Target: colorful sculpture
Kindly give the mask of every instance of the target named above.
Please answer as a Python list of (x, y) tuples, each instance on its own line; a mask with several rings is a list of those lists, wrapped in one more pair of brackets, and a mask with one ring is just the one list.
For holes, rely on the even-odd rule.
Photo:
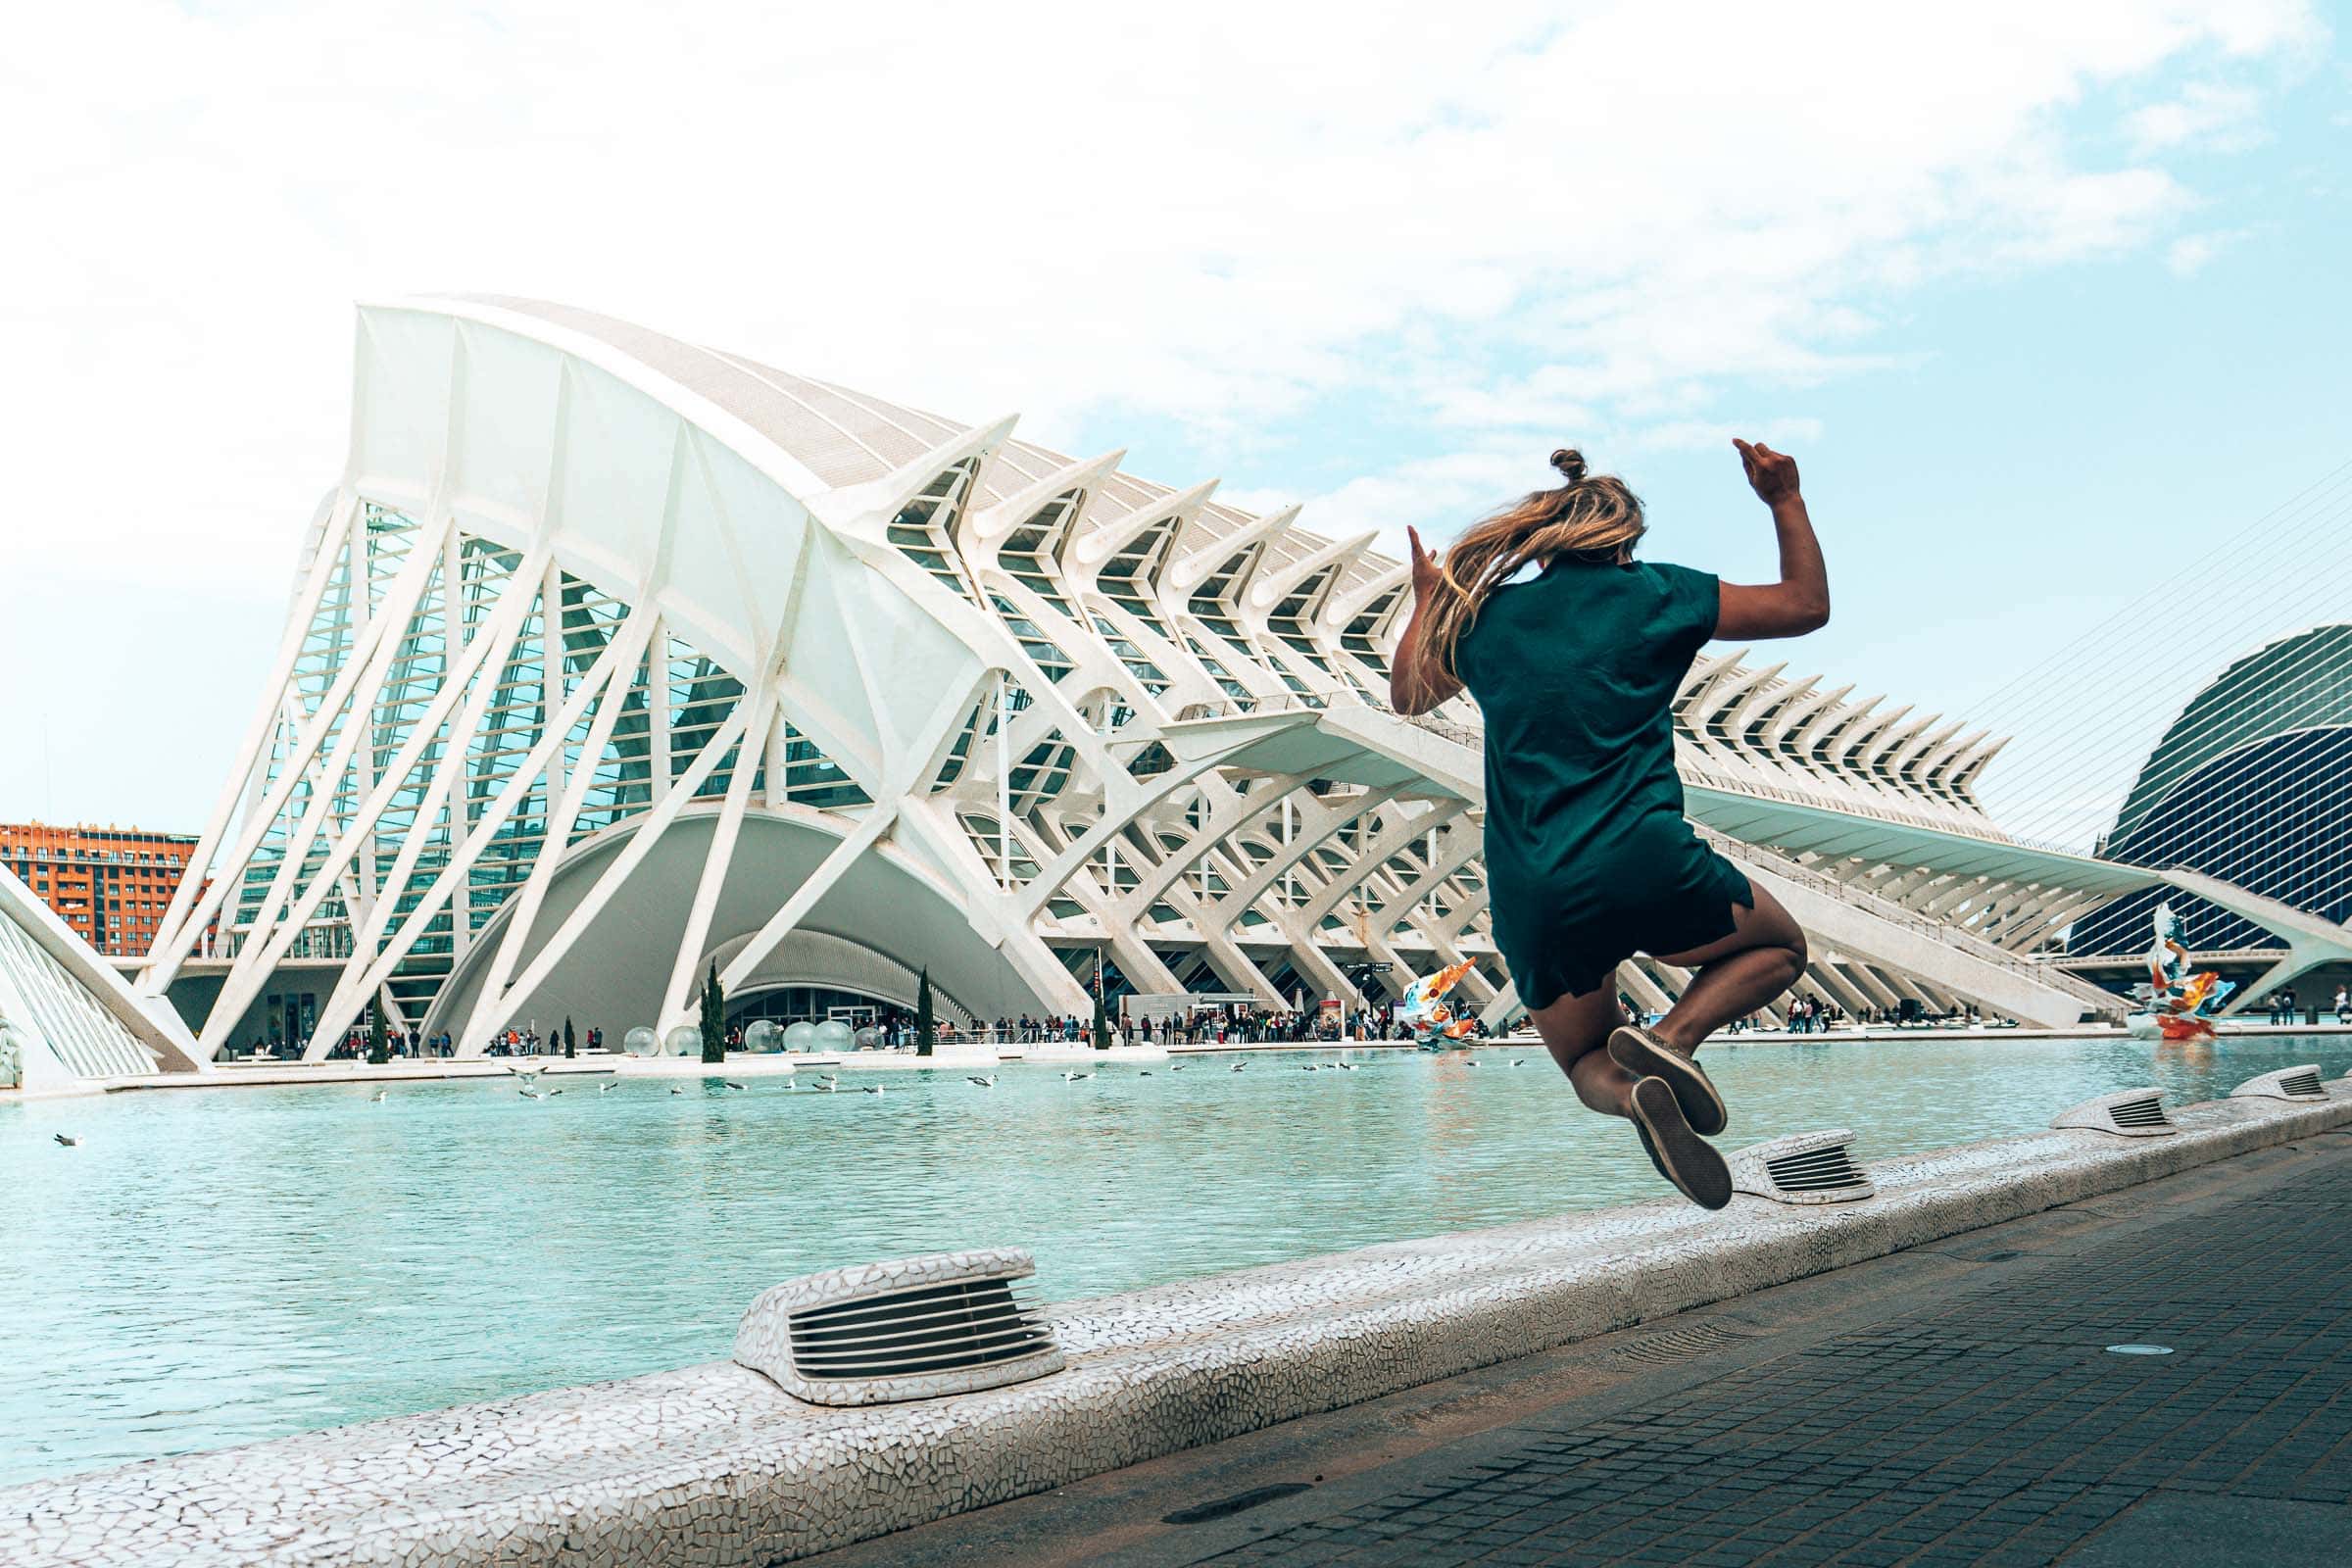
[(1475, 1015), (1454, 1012), (1443, 1000), (1473, 966), (1469, 959), (1443, 967), (1429, 976), (1416, 979), (1407, 991), (1400, 1006), (1400, 1016), (1420, 1049), (1440, 1052), (1474, 1035), (1479, 1028)]
[(2215, 1039), (2212, 1019), (2236, 987), (2213, 971), (2190, 974), (2187, 952), (2179, 939), (2180, 921), (2168, 904), (2159, 904), (2152, 914), (2156, 940), (2148, 956), (2149, 979), (2134, 986), (2132, 994), (2143, 1006), (2125, 1020), (2132, 1036), (2178, 1042)]

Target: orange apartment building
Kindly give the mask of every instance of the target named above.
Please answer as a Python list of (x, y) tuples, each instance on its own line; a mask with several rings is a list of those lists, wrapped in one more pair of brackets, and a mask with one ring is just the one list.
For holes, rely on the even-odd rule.
[(0, 823), (0, 861), (72, 929), (104, 956), (133, 957), (146, 954), (198, 844), (196, 836), (152, 832), (131, 828)]

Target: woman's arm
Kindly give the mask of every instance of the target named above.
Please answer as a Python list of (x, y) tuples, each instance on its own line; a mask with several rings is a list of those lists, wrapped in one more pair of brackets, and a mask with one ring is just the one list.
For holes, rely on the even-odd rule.
[(1734, 439), (1752, 488), (1771, 509), (1779, 544), (1781, 581), (1767, 585), (1721, 584), (1716, 637), (1736, 640), (1798, 636), (1820, 628), (1830, 618), (1830, 599), (1825, 563), (1799, 488), (1799, 476), (1793, 460), (1763, 445)]
[(1396, 713), (1411, 716), (1430, 711), (1463, 689), (1460, 682), (1449, 674), (1426, 666), (1419, 624), (1431, 597), (1443, 581), (1436, 562), (1424, 549), (1416, 530), (1408, 527), (1414, 605), (1412, 615), (1398, 640), (1391, 670), (1391, 706)]

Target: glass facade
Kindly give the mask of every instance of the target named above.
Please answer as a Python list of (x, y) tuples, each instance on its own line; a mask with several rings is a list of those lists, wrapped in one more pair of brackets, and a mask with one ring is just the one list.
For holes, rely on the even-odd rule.
[[(521, 552), (459, 532), (426, 566), (393, 648), (381, 689), (367, 714), (355, 715), (337, 690), (366, 618), (397, 612), (390, 602), (422, 530), (396, 509), (365, 502), (354, 547), (338, 554), (306, 634), (257, 800), (273, 795), (302, 728), (327, 710), (321, 756), (330, 755), (352, 722), (367, 725), (329, 784), (318, 765), (298, 778), (267, 827), (229, 906), (222, 951), (239, 953), (274, 898), (282, 916), (314, 890), (322, 895), (286, 945), (287, 957), (351, 957), (375, 912), (370, 956), (407, 941), (387, 983), (408, 1021), (420, 1020), (466, 949), (538, 866), (564, 783), (592, 770), (567, 846), (638, 816), (688, 774), (733, 717), (744, 691), (739, 677), (676, 637), (659, 637), (624, 679), (575, 714), (547, 768), (530, 760), (619, 633), (628, 610), (604, 591), (558, 568), (526, 580)], [(360, 823), (364, 802), (384, 783), (467, 650), (516, 595), (525, 600), (503, 655), (479, 669), (409, 764), (368, 834), (368, 851), (318, 889), (335, 842)], [(777, 796), (820, 807), (855, 806), (867, 798), (828, 757), (787, 724), (774, 754), (785, 765)], [(464, 842), (510, 787), (520, 790), (519, 802), (467, 868), (454, 898), (408, 929)], [(722, 799), (745, 759), (732, 743), (695, 788), (695, 799)], [(266, 1005), (270, 1028), (291, 1040), (304, 1021), (296, 1004), (279, 998)], [(619, 702), (598, 756), (586, 756), (602, 702)], [(767, 789), (766, 757), (750, 759), (756, 791)], [(308, 837), (300, 863), (289, 866), (294, 845)]]
[[(2191, 700), (2151, 752), (2098, 852), (2104, 858), (2157, 869), (2185, 867), (2341, 925), (2352, 916), (2352, 625), (2328, 624), (2274, 642), (2234, 662)], [(2150, 946), (2152, 910), (2161, 898), (2182, 920), (2184, 943), (2197, 951), (2281, 949), (2284, 940), (2253, 921), (2178, 891), (2148, 890), (2115, 901), (2074, 924), (2067, 947), (2075, 955), (2137, 954)]]

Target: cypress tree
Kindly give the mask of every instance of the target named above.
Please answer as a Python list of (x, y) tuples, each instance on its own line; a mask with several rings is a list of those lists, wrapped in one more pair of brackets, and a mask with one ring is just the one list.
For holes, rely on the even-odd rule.
[(926, 966), (920, 973), (916, 1005), (916, 1050), (919, 1056), (933, 1055), (936, 1040), (936, 1025), (933, 997)]
[(370, 1002), (369, 1044), (368, 1062), (372, 1064), (385, 1064), (389, 1059), (387, 1029), (379, 998)]
[(563, 1028), (563, 1035), (565, 1058), (576, 1058), (575, 1038), (571, 1019), (566, 1015)]
[(725, 1044), (723, 999), (715, 964), (713, 959), (703, 991), (700, 1023), (702, 1043), (702, 1061), (708, 1064), (723, 1064), (725, 1057)]
[(1106, 1013), (1105, 1001), (1099, 983), (1094, 993), (1092, 1028), (1095, 1050), (1108, 1051), (1112, 1043), (1110, 1026)]

